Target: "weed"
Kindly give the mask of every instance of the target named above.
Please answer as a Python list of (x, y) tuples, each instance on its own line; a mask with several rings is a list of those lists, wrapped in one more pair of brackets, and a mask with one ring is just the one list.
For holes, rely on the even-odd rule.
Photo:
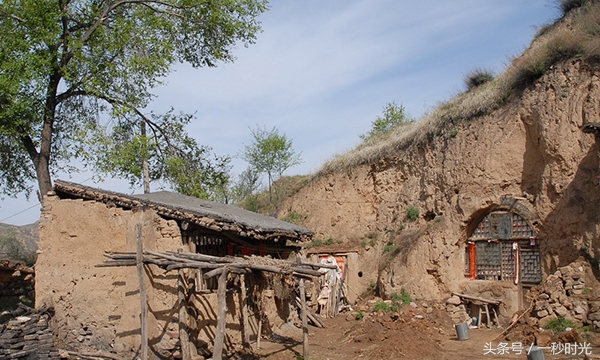
[(329, 237), (325, 242), (324, 244), (327, 245), (332, 245), (334, 243), (334, 239), (331, 237)]
[(390, 306), (385, 302), (383, 301), (379, 301), (374, 305), (373, 310), (376, 312), (380, 310), (386, 311), (390, 310)]
[(374, 240), (371, 240), (369, 243), (370, 246), (372, 247), (376, 246), (374, 245), (376, 244)]
[(295, 212), (296, 211), (291, 211), (281, 220), (299, 225), (301, 221), (305, 219), (309, 216), (308, 215)]
[(440, 217), (436, 217), (434, 221), (437, 223), (441, 222), (442, 220), (442, 218)]
[(366, 232), (365, 237), (366, 237), (370, 239), (374, 239), (375, 238), (375, 234), (371, 232), (367, 233)]
[(342, 244), (343, 242), (343, 240), (341, 239), (339, 239), (335, 242), (338, 244)]
[(371, 292), (371, 291), (375, 290), (376, 286), (376, 284), (374, 280), (371, 280), (367, 288), (367, 292)]
[(402, 305), (409, 304), (413, 301), (409, 293), (403, 288), (402, 287), (401, 293), (399, 296), (396, 292), (391, 295), (392, 301), (394, 303), (398, 303)]
[(454, 129), (450, 131), (450, 135), (452, 138), (456, 137), (459, 131), (456, 129)]
[(393, 244), (388, 244), (384, 247), (383, 252), (384, 254), (392, 251), (395, 249), (395, 245), (392, 243)]
[(409, 220), (414, 221), (418, 218), (420, 213), (418, 208), (414, 206), (409, 206), (407, 210), (407, 216)]
[(403, 231), (405, 228), (405, 224), (401, 224), (398, 229), (399, 231)]
[(359, 310), (356, 315), (355, 318), (356, 320), (360, 320), (364, 318), (364, 312), (363, 310)]
[(571, 321), (567, 320), (562, 317), (559, 316), (559, 317), (550, 321), (545, 327), (545, 329), (553, 331), (554, 333), (558, 333), (566, 331), (567, 328), (577, 328), (577, 324)]
[(367, 244), (366, 241), (362, 241), (360, 245), (361, 245), (361, 247), (365, 248)]
[(312, 241), (312, 245), (315, 247), (321, 246), (323, 245), (323, 241), (322, 240), (317, 238)]

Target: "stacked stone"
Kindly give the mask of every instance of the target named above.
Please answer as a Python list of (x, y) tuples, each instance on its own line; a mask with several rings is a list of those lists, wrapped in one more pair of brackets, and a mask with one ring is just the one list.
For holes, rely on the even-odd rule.
[(541, 285), (532, 291), (532, 297), (534, 304), (530, 319), (530, 325), (535, 325), (543, 328), (550, 322), (560, 317), (573, 322), (580, 326), (593, 324), (596, 331), (600, 329), (600, 301), (589, 300), (591, 293), (590, 288), (586, 286), (585, 279), (585, 275), (587, 268), (587, 262), (577, 262), (560, 268), (553, 274), (548, 276)]
[(59, 351), (54, 347), (52, 338), (53, 336), (48, 324), (50, 316), (46, 308), (38, 312), (35, 312), (26, 316), (19, 316), (0, 326), (0, 358), (5, 359), (25, 359), (29, 360), (46, 359), (60, 359)]
[(466, 310), (465, 306), (462, 302), (461, 298), (455, 295), (446, 300), (446, 311), (447, 313), (455, 324), (460, 323), (468, 322), (470, 318)]
[(22, 263), (6, 259), (0, 259), (0, 297), (4, 296), (9, 297), (14, 297), (23, 295), (33, 297), (34, 291), (34, 270), (26, 266)]

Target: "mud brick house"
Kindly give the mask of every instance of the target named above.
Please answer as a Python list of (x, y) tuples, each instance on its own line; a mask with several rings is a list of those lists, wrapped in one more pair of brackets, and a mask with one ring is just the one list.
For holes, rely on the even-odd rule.
[[(188, 351), (192, 354), (211, 354), (217, 332), (217, 278), (206, 278), (207, 269), (172, 266), (170, 270), (146, 263), (141, 274), (136, 271), (135, 261), (125, 260), (118, 266), (101, 267), (109, 252), (115, 259), (134, 254), (140, 246), (144, 249), (143, 260), (161, 264), (168, 260), (151, 258), (148, 253), (181, 253), (202, 255), (210, 259), (225, 257), (236, 260), (245, 255), (266, 262), (281, 261), (300, 248), (299, 243), (310, 239), (312, 232), (306, 228), (224, 204), (216, 203), (165, 191), (140, 195), (128, 195), (97, 189), (63, 181), (56, 181), (54, 191), (45, 196), (40, 225), (40, 238), (36, 271), (36, 308), (43, 305), (54, 306), (55, 312), (52, 322), (56, 344), (63, 348), (87, 348), (113, 352), (129, 358), (139, 355), (144, 330), (140, 324), (141, 311), (140, 297), (145, 296), (148, 310), (147, 335), (150, 358), (168, 358)], [(246, 277), (250, 301), (249, 331), (255, 339), (260, 327), (267, 330), (285, 323), (285, 305), (278, 291), (289, 278), (253, 280)], [(232, 348), (241, 343), (241, 339), (239, 281), (234, 277), (227, 278), (226, 329), (223, 333), (225, 348)], [(181, 346), (183, 334), (189, 338), (189, 348)], [(269, 281), (281, 286), (265, 291)], [(210, 265), (218, 271), (219, 263), (205, 261)], [(186, 329), (185, 335), (179, 331), (182, 321)]]

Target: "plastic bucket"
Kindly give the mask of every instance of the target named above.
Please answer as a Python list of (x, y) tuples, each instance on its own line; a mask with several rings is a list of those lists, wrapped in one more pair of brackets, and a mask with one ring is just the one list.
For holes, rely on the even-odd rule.
[(527, 358), (529, 360), (545, 360), (545, 356), (543, 350), (543, 348), (535, 346), (533, 346), (529, 352), (528, 351)]
[(470, 338), (469, 332), (469, 328), (467, 323), (462, 323), (458, 324), (455, 324), (456, 333), (457, 333), (458, 340), (466, 340)]

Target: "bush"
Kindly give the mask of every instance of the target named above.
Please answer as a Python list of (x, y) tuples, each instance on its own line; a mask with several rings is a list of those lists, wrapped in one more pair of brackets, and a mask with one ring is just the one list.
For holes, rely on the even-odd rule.
[(564, 15), (565, 15), (572, 10), (583, 6), (592, 1), (590, 0), (558, 0), (560, 8), (563, 14)]
[(469, 72), (465, 77), (464, 81), (467, 88), (467, 92), (486, 83), (493, 80), (495, 76), (492, 71), (483, 69), (474, 69)]
[(407, 210), (407, 216), (409, 220), (414, 221), (418, 218), (420, 213), (418, 208), (414, 206), (409, 206)]
[(382, 116), (378, 116), (372, 123), (372, 128), (367, 134), (359, 135), (362, 140), (366, 140), (371, 138), (375, 138), (388, 133), (392, 130), (402, 125), (414, 122), (414, 120), (407, 117), (405, 113), (405, 108), (401, 105), (399, 106), (393, 102), (385, 105)]

